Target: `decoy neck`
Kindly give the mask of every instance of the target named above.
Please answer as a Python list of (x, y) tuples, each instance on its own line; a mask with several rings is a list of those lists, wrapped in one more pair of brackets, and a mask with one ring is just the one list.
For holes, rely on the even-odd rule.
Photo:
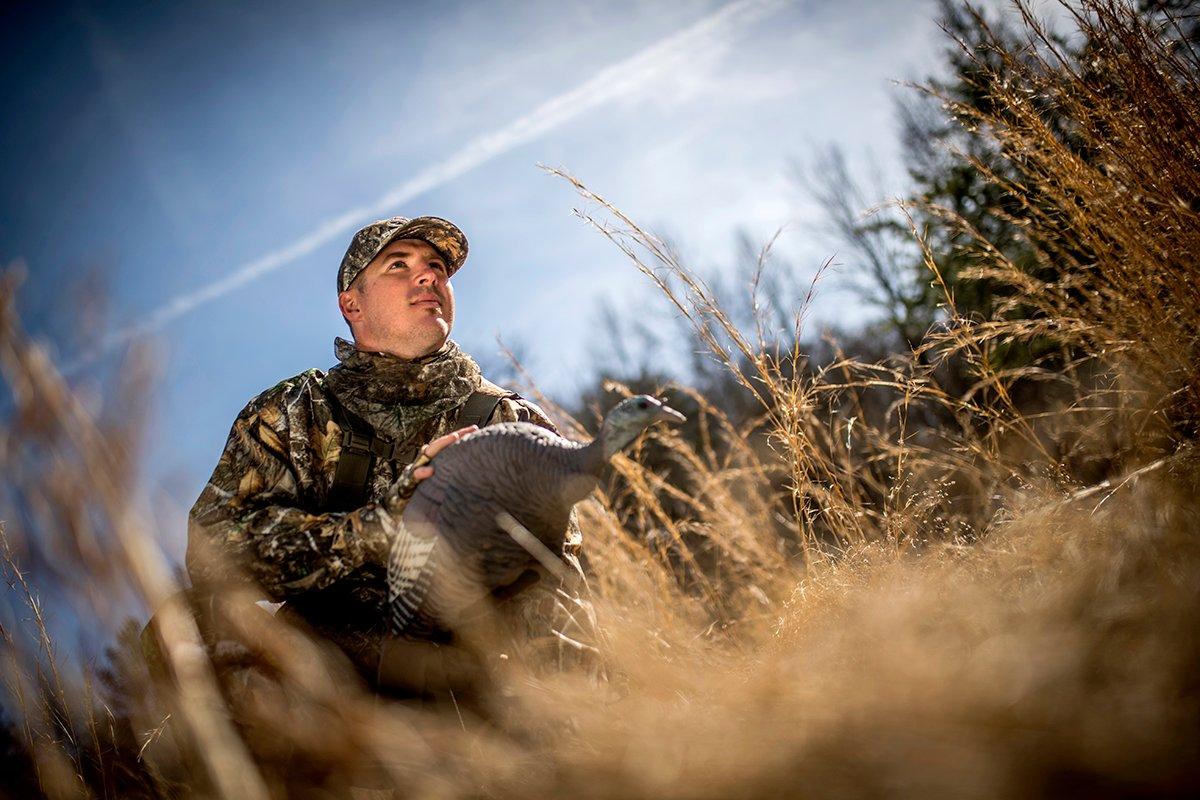
[(638, 395), (622, 401), (607, 414), (595, 439), (584, 448), (585, 471), (598, 474), (614, 455), (632, 444), (640, 434), (652, 424), (662, 421), (672, 424), (679, 424), (687, 420), (685, 416), (649, 395)]

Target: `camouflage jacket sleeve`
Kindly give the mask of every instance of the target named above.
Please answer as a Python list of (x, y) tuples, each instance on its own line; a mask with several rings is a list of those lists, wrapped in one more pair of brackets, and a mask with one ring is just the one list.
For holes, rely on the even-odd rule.
[(258, 584), (277, 601), (309, 590), (325, 588), (366, 566), (386, 563), (387, 541), (375, 503), (351, 512), (317, 512), (322, 471), (337, 454), (330, 437), (318, 427), (310, 393), (271, 390), (250, 403), (237, 417), (215, 470), (189, 515), (187, 566), (194, 584), (209, 585), (248, 580)]

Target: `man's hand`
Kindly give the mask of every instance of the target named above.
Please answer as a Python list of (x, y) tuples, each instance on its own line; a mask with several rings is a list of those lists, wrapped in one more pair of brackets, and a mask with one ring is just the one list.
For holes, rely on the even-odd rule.
[(436, 438), (422, 448), (418, 457), (413, 463), (412, 479), (415, 484), (433, 475), (434, 473), (433, 467), (429, 465), (429, 461), (448, 446), (457, 442), (465, 436), (478, 430), (479, 426), (474, 424)]
[(479, 425), (472, 425), (441, 436), (422, 447), (418, 458), (403, 470), (394, 485), (391, 493), (386, 497), (385, 502), (391, 512), (396, 513), (402, 510), (407, 501), (412, 495), (420, 481), (427, 479), (434, 474), (434, 469), (430, 464), (431, 459), (447, 447), (457, 442), (465, 436), (478, 430)]

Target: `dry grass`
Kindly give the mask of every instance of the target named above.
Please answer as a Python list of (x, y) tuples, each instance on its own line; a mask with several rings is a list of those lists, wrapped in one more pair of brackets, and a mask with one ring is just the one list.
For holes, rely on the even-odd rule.
[[(0, 311), (0, 365), (17, 407), (2, 435), (0, 466), (7, 478), (3, 559), (18, 612), (3, 618), (2, 670), (19, 740), (45, 796), (373, 797), (365, 786), (406, 796), (921, 796), (974, 797), (1175, 795), (1200, 789), (1200, 671), (1200, 464), (1191, 447), (1200, 421), (1199, 270), (1200, 100), (1196, 66), (1108, 0), (1089, 0), (1082, 23), (1098, 43), (1088, 75), (1072, 74), (1030, 18), (1031, 51), (1009, 56), (1013, 79), (999, 83), (994, 113), (957, 112), (993, 134), (1027, 179), (1009, 187), (1046, 269), (1031, 277), (981, 242), (980, 271), (1012, 288), (1026, 315), (961, 319), (947, 285), (944, 324), (922, 344), (932, 355), (967, 358), (979, 380), (967, 395), (952, 395), (938, 385), (935, 358), (869, 365), (845, 359), (815, 373), (804, 368), (799, 319), (791, 331), (741, 330), (724, 314), (706, 285), (657, 239), (577, 182), (595, 212), (587, 215), (655, 284), (761, 408), (757, 418), (735, 424), (695, 391), (673, 388), (695, 419), (684, 435), (661, 431), (618, 462), (610, 489), (580, 506), (591, 569), (589, 595), (559, 598), (572, 617), (551, 649), (523, 640), (492, 641), (495, 688), (476, 704), (421, 708), (371, 697), (329, 649), (269, 617), (240, 613), (234, 592), (215, 612), (262, 668), (252, 673), (212, 669), (190, 615), (167, 601), (176, 586), (132, 492), (136, 431), (126, 424), (145, 372), (131, 363), (124, 394), (100, 409), (84, 404), (20, 328), (6, 284)], [(168, 677), (152, 681), (128, 636), (106, 677), (108, 708), (53, 649), (35, 588), (17, 566), (28, 559), (68, 592), (77, 613), (104, 622), (129, 592), (149, 607), (163, 607)], [(1069, 389), (1058, 406), (1029, 413), (1010, 394), (1014, 382), (1051, 371), (1045, 364), (1001, 371), (995, 349), (1030, 336), (1053, 342), (1061, 355), (1048, 377)], [(1079, 485), (1079, 452), (1106, 454), (1115, 472), (1105, 484)], [(1032, 98), (1054, 103), (1072, 122), (1076, 149), (1064, 148)], [(914, 422), (929, 405), (946, 411), (958, 425), (934, 430)]]

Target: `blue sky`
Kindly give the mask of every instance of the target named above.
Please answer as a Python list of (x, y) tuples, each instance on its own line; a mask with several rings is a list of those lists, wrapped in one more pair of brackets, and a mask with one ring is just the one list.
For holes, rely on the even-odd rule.
[[(237, 411), (259, 391), (305, 368), (333, 364), (332, 338), (346, 333), (335, 303), (334, 272), (353, 228), (377, 216), (435, 214), (457, 221), (471, 240), (471, 257), (454, 282), (459, 304), (454, 337), (485, 364), (497, 362), (495, 336), (520, 348), (534, 377), (550, 393), (567, 399), (588, 367), (601, 299), (637, 313), (649, 288), (619, 252), (570, 213), (581, 202), (568, 185), (536, 168), (538, 163), (564, 167), (644, 224), (676, 240), (695, 266), (710, 270), (733, 260), (739, 230), (762, 242), (786, 225), (779, 249), (806, 277), (837, 248), (819, 233), (820, 214), (789, 179), (790, 164), (828, 143), (840, 143), (860, 168), (877, 163), (888, 191), (903, 189), (892, 103), (904, 91), (891, 83), (929, 73), (943, 44), (927, 0), (810, 0), (806, 2), (515, 2), (511, 3), (77, 3), (51, 13), (32, 3), (4, 13), (0, 153), (0, 262), (25, 261), (29, 273), (20, 303), (27, 322), (84, 385), (107, 373), (124, 348), (94, 349), (154, 320), (150, 337), (162, 362), (146, 443), (147, 492), (163, 515), (163, 545), (177, 557), (183, 548), (182, 516), (206, 480)], [(865, 314), (849, 293), (827, 290), (816, 310), (817, 320), (853, 325)], [(230, 281), (257, 261), (275, 256), (278, 266), (257, 278)], [(86, 325), (102, 307), (102, 333)]]

